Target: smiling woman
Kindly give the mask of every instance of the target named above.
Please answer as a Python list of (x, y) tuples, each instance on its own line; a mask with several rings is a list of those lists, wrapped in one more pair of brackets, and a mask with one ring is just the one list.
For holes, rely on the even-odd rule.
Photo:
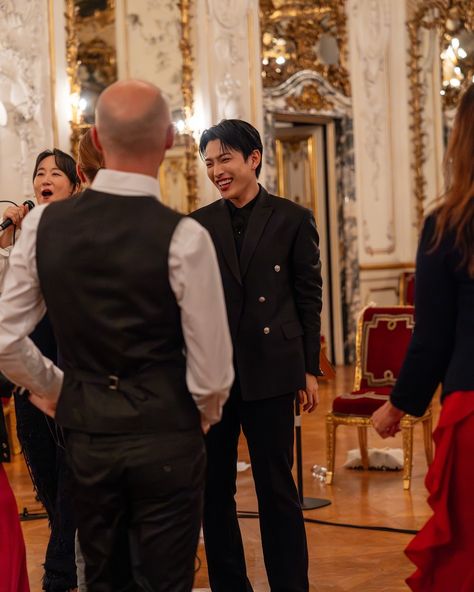
[(58, 149), (46, 150), (39, 154), (36, 161), (33, 174), (33, 185), (34, 191), (38, 204), (42, 204), (67, 198), (79, 189), (80, 183), (76, 170), (76, 163), (72, 157)]

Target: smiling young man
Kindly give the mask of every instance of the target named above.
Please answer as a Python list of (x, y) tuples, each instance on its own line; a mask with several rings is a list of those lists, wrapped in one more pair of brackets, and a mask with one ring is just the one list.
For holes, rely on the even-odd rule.
[(213, 592), (250, 592), (252, 587), (247, 577), (243, 547), (235, 507), (237, 446), (241, 427), (247, 440), (258, 501), (263, 551), (271, 592), (307, 592), (309, 588), (307, 572), (308, 565), (305, 529), (297, 492), (292, 476), (294, 427), (294, 402), (297, 395), (305, 411), (314, 411), (318, 401), (321, 294), (322, 286), (317, 232), (312, 212), (288, 200), (271, 195), (258, 183), (262, 157), (262, 144), (258, 130), (242, 120), (225, 120), (202, 133), (200, 152), (206, 164), (209, 179), (219, 190), (222, 198), (192, 214), (210, 233), (217, 252), (234, 349), (235, 381), (220, 424), (212, 427), (206, 438), (208, 458), (204, 516), (204, 533), (210, 583)]

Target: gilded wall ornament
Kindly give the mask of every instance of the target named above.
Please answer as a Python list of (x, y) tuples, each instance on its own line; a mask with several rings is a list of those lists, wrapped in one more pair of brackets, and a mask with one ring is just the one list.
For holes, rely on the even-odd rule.
[(115, 46), (111, 45), (108, 40), (115, 38), (113, 33), (115, 25), (115, 0), (65, 0), (66, 44), (66, 67), (69, 84), (69, 96), (71, 112), (70, 124), (71, 128), (71, 149), (73, 156), (77, 155), (78, 143), (81, 136), (93, 123), (96, 100), (102, 91), (117, 79), (116, 54)]
[[(185, 119), (188, 125), (192, 119), (194, 111), (194, 89), (193, 66), (194, 60), (192, 52), (191, 35), (191, 16), (193, 5), (193, 0), (179, 0), (178, 3), (181, 14), (181, 32), (180, 47), (182, 55), (182, 84), (183, 104)], [(188, 210), (192, 211), (196, 208), (198, 199), (197, 192), (197, 165), (198, 151), (196, 142), (190, 129), (188, 133), (184, 134), (184, 139), (186, 158), (186, 166), (185, 171), (187, 190)]]
[[(422, 41), (423, 31), (434, 31), (439, 35), (441, 51), (448, 51), (446, 47), (461, 31), (474, 32), (474, 4), (472, 0), (418, 0), (413, 9), (413, 13), (407, 23), (410, 42), (409, 51), (409, 73), (411, 96), (410, 106), (411, 116), (411, 128), (413, 140), (413, 166), (415, 202), (417, 224), (421, 228), (424, 215), (424, 209), (426, 180), (423, 168), (426, 161), (425, 129), (424, 113), (426, 93), (423, 77), (423, 52)], [(440, 75), (440, 93), (443, 98), (444, 108), (451, 108), (456, 106), (464, 86), (470, 84), (472, 80), (472, 72), (463, 75), (463, 83), (442, 87), (443, 82)]]
[(286, 106), (297, 111), (301, 111), (308, 112), (312, 110), (321, 111), (330, 111), (334, 109), (334, 103), (322, 95), (321, 94), (316, 84), (312, 83), (305, 85), (299, 95), (294, 95), (288, 96), (285, 100)]
[(260, 0), (261, 27), (262, 33), (262, 68), (263, 86), (268, 87), (278, 86), (297, 72), (303, 70), (310, 70), (318, 72), (335, 88), (346, 96), (350, 96), (350, 83), (347, 65), (347, 26), (344, 0), (296, 0), (290, 1)]

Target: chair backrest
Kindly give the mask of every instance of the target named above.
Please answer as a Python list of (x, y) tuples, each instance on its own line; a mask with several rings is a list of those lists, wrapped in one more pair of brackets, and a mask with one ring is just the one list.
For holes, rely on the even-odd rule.
[(399, 281), (399, 305), (414, 305), (415, 289), (415, 271), (405, 271), (400, 274)]
[(356, 362), (354, 390), (394, 386), (399, 373), (414, 329), (414, 306), (395, 306), (387, 307), (369, 306), (362, 310), (358, 322), (356, 341)]

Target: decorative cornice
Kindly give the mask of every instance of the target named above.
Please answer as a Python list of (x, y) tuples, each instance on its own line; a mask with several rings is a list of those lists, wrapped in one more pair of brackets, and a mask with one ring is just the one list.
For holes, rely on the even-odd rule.
[[(343, 93), (334, 89), (329, 82), (320, 74), (311, 70), (304, 70), (296, 73), (277, 87), (268, 87), (264, 89), (264, 101), (267, 109), (274, 109), (276, 106), (275, 102), (278, 102), (278, 109), (283, 109), (288, 108), (300, 111), (313, 112), (317, 111), (316, 105), (310, 105), (303, 97), (300, 102), (299, 98), (306, 88), (306, 96), (310, 93), (315, 93), (312, 89), (316, 89), (330, 114), (336, 115), (351, 115), (352, 111), (352, 101), (350, 97), (346, 97)], [(318, 100), (314, 94), (315, 101), (319, 101)], [(306, 109), (302, 109), (305, 104)]]

